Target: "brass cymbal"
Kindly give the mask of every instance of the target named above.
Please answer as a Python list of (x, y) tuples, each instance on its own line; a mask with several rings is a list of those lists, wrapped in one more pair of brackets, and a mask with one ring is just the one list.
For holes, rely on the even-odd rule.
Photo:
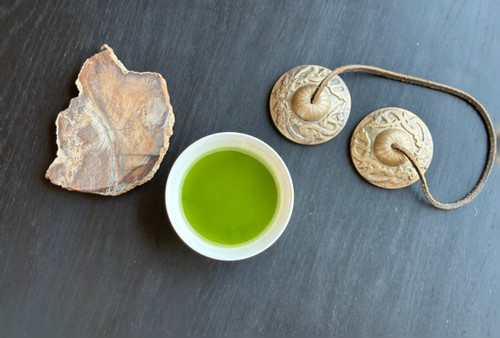
[(270, 111), (273, 122), (281, 133), (290, 140), (299, 144), (312, 145), (324, 143), (336, 136), (344, 127), (350, 114), (351, 100), (348, 88), (339, 76), (333, 77), (321, 94), (318, 101), (314, 104), (310, 102), (320, 82), (332, 71), (324, 67), (313, 65), (303, 65), (291, 69), (281, 76), (274, 86), (270, 98)]
[(416, 115), (402, 108), (389, 107), (377, 110), (368, 115), (358, 124), (351, 138), (351, 155), (355, 168), (365, 180), (378, 187), (389, 189), (396, 189), (408, 186), (419, 180), (418, 173), (407, 157), (397, 150), (392, 148), (392, 143), (397, 143), (412, 153), (424, 170), (428, 168), (431, 162), (433, 153), (433, 143), (431, 135), (425, 123)]

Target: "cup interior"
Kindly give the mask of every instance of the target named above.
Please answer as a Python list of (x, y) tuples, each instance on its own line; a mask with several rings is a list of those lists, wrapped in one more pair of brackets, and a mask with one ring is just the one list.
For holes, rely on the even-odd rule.
[[(215, 259), (229, 261), (239, 260), (251, 257), (267, 249), (280, 237), (287, 225), (292, 213), (294, 198), (293, 183), (287, 167), (281, 158), (269, 145), (254, 137), (246, 134), (230, 132), (224, 132), (210, 135), (200, 139), (185, 149), (175, 162), (168, 176), (165, 194), (166, 209), (173, 228), (184, 242), (195, 251), (205, 256)], [(239, 148), (250, 154), (254, 154), (271, 172), (275, 180), (278, 190), (278, 202), (275, 215), (269, 226), (261, 234), (251, 241), (236, 245), (224, 245), (209, 241), (196, 232), (185, 218), (182, 208), (182, 201), (181, 194), (184, 177), (195, 162), (206, 154), (223, 147)]]

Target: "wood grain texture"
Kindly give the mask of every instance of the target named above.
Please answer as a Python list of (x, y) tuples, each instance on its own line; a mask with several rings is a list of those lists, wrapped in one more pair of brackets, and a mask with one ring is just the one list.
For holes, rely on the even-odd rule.
[[(145, 333), (226, 335), (494, 335), (500, 333), (500, 174), (496, 167), (483, 193), (471, 205), (448, 213), (428, 206), (417, 184), (392, 192), (365, 183), (351, 164), (348, 145), (354, 128), (366, 114), (386, 106), (398, 106), (417, 114), (427, 124), (434, 140), (434, 157), (426, 176), (437, 200), (458, 200), (475, 185), (486, 157), (486, 134), (479, 117), (467, 104), (447, 95), (362, 74), (344, 75), (352, 100), (351, 116), (342, 132), (332, 141), (313, 147), (300, 146), (285, 139), (274, 127), (268, 112), (269, 93), (277, 79), (287, 70), (301, 64), (320, 64), (331, 69), (344, 64), (370, 64), (455, 86), (474, 95), (486, 106), (497, 126), (500, 119), (500, 39), (499, 2), (493, 1), (228, 1), (14, 1), (0, 1), (0, 192), (0, 329), (3, 336), (138, 335)], [(74, 81), (83, 62), (103, 44), (108, 43), (129, 69), (164, 74), (176, 115), (176, 133), (171, 139), (170, 149), (153, 180), (115, 199), (61, 190), (43, 177), (56, 152), (54, 119), (78, 93)], [(163, 193), (168, 172), (179, 153), (200, 137), (219, 131), (236, 131), (251, 134), (270, 144), (284, 159), (294, 180), (296, 199), (292, 220), (280, 240), (265, 252), (249, 260), (231, 263), (212, 261), (192, 252), (173, 232), (165, 212)]]
[(66, 189), (98, 194), (116, 196), (124, 193), (150, 180), (158, 169), (169, 145), (169, 139), (173, 131), (174, 117), (165, 80), (160, 74), (148, 72), (141, 73), (127, 70), (108, 45), (103, 45), (99, 53), (92, 56), (84, 63), (76, 81), (79, 95), (71, 100), (68, 108), (57, 115), (56, 128), (58, 150), (57, 157), (47, 170), (46, 177), (53, 183)]

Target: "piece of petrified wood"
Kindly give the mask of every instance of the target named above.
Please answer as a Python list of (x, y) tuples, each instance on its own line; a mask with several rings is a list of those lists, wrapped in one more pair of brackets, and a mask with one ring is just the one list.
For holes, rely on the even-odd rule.
[(56, 121), (58, 150), (57, 157), (48, 169), (46, 176), (53, 183), (69, 190), (113, 196), (122, 194), (151, 179), (157, 170), (168, 148), (174, 122), (174, 116), (165, 80), (160, 74), (147, 72), (143, 73), (128, 71), (115, 55), (110, 46), (104, 45), (99, 52), (85, 62), (78, 76), (76, 83), (79, 90), (79, 96), (72, 99), (68, 108), (59, 113)]

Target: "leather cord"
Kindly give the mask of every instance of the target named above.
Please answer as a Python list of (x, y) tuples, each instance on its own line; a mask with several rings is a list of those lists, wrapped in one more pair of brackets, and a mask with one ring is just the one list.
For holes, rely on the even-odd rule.
[(488, 179), (494, 165), (497, 143), (494, 126), (488, 113), (481, 103), (469, 94), (456, 88), (424, 79), (403, 74), (383, 69), (378, 67), (363, 65), (347, 65), (335, 69), (327, 76), (322, 81), (319, 85), (314, 94), (311, 101), (314, 104), (318, 99), (322, 91), (331, 79), (337, 75), (348, 72), (365, 72), (390, 79), (424, 87), (450, 94), (460, 98), (464, 100), (474, 107), (481, 117), (486, 129), (488, 136), (488, 157), (480, 178), (473, 190), (466, 195), (463, 199), (453, 203), (443, 203), (436, 201), (430, 192), (423, 170), (413, 155), (406, 149), (398, 144), (392, 144), (392, 148), (399, 151), (408, 158), (415, 168), (421, 180), (422, 189), (427, 200), (430, 204), (437, 208), (445, 210), (450, 210), (459, 208), (469, 203), (478, 196), (484, 187)]

